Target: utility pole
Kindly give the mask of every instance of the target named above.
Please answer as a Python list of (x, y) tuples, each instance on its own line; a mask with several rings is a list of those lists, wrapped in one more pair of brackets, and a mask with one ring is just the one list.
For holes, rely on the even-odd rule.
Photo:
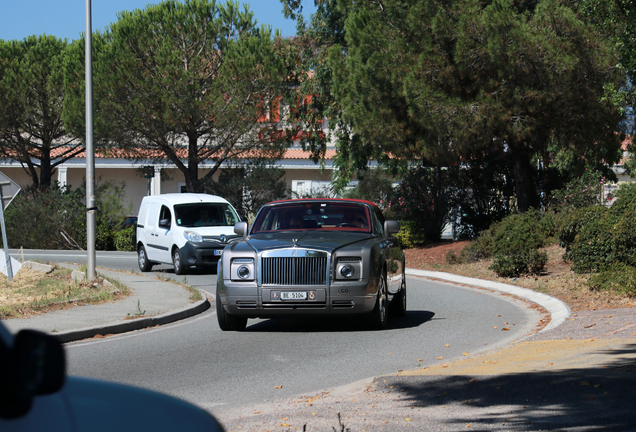
[(85, 23), (86, 27), (85, 34), (85, 100), (86, 111), (85, 113), (86, 123), (86, 196), (87, 218), (87, 282), (95, 278), (96, 256), (95, 250), (96, 236), (96, 228), (95, 181), (94, 141), (93, 118), (93, 99), (92, 46), (92, 23), (91, 0), (85, 0), (86, 8)]

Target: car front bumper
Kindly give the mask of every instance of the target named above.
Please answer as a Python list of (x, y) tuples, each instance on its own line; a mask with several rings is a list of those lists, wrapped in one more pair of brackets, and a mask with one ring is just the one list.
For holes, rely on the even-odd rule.
[[(225, 310), (230, 314), (252, 318), (265, 318), (299, 316), (330, 315), (354, 315), (368, 313), (374, 309), (377, 298), (377, 291), (366, 282), (350, 283), (335, 283), (328, 287), (324, 286), (267, 286), (259, 287), (255, 285), (227, 283), (220, 281), (219, 286), (219, 298)], [(300, 293), (306, 298), (302, 299), (283, 299), (285, 293)]]

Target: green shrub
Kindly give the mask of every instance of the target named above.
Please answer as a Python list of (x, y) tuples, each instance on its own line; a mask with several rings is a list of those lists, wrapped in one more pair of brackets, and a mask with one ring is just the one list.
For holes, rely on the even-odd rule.
[(548, 261), (548, 256), (547, 252), (543, 251), (532, 250), (527, 252), (526, 259), (528, 267), (528, 273), (534, 275), (538, 275), (543, 272)]
[(588, 282), (588, 286), (593, 290), (605, 290), (614, 292), (620, 294), (632, 296), (636, 296), (636, 267), (628, 265), (624, 263), (619, 262), (613, 264), (603, 271), (598, 274), (591, 277)]
[(610, 215), (616, 218), (620, 218), (627, 212), (636, 210), (636, 184), (622, 184), (616, 194), (617, 198), (615, 202), (611, 206), (609, 211)]
[(608, 217), (603, 218), (590, 221), (581, 228), (573, 243), (567, 252), (565, 258), (572, 261), (572, 270), (577, 273), (597, 272), (605, 269), (607, 265), (613, 262), (616, 257), (614, 252), (613, 225)]
[(125, 229), (118, 231), (114, 234), (114, 244), (117, 251), (136, 251), (136, 226), (132, 226)]
[(492, 264), (488, 269), (495, 271), (496, 274), (501, 277), (517, 277), (526, 272), (527, 270), (527, 265), (521, 254), (515, 254), (511, 255), (496, 255)]
[(636, 222), (636, 186), (628, 185), (620, 188), (617, 194), (618, 198), (609, 210), (602, 207), (590, 207), (578, 210), (569, 215), (559, 233), (559, 240), (561, 245), (566, 247), (564, 258), (572, 261), (572, 270), (578, 273), (597, 272), (607, 272), (609, 268), (618, 263), (629, 265), (636, 265), (636, 233), (634, 229)]
[(539, 248), (545, 245), (545, 240), (550, 234), (542, 223), (540, 212), (536, 210), (532, 209), (524, 213), (519, 213), (511, 215), (494, 225), (491, 229), (493, 234), (492, 249), (491, 254), (495, 255), (500, 254), (514, 254), (520, 252)]
[(540, 274), (543, 270), (547, 262), (548, 257), (546, 252), (540, 252), (536, 250), (528, 250), (523, 252), (504, 255), (500, 254), (495, 256), (494, 263), (488, 268), (494, 271), (501, 277), (518, 277), (523, 274)]
[[(39, 188), (27, 187), (21, 192), (7, 209), (5, 216), (5, 221), (9, 246), (14, 248), (49, 249), (86, 249), (86, 196), (85, 185), (75, 189), (55, 183), (51, 186)], [(95, 190), (97, 211), (96, 232), (96, 248), (102, 250), (114, 250), (113, 237), (113, 227), (131, 210), (125, 205), (124, 182), (105, 181), (96, 184)]]
[(107, 219), (103, 218), (99, 218), (96, 224), (96, 239), (95, 246), (96, 250), (100, 250), (109, 251), (115, 250), (114, 241), (114, 233), (111, 224)]
[(608, 210), (605, 206), (590, 206), (588, 207), (581, 208), (567, 214), (561, 226), (557, 232), (557, 236), (560, 246), (566, 248), (566, 253), (574, 242), (577, 234), (579, 233), (582, 227), (592, 221), (598, 220), (604, 217)]
[(625, 212), (619, 222), (614, 225), (612, 230), (613, 240), (613, 248), (617, 260), (632, 266), (636, 266), (636, 210), (633, 209)]
[(555, 223), (551, 216), (542, 218), (539, 211), (530, 208), (529, 212), (513, 214), (492, 225), (489, 229), (485, 231), (462, 252), (468, 257), (485, 257), (497, 255), (510, 255), (530, 250), (535, 250), (545, 245), (546, 239), (554, 235)]
[(552, 191), (549, 201), (551, 208), (556, 211), (568, 213), (578, 209), (603, 204), (603, 186), (607, 181), (606, 177), (600, 171), (588, 168), (582, 175), (574, 178), (566, 184), (565, 188)]
[(411, 248), (424, 243), (426, 241), (426, 237), (423, 231), (419, 229), (417, 224), (413, 221), (400, 221), (400, 231), (396, 235), (397, 239), (399, 240), (400, 244), (403, 248)]

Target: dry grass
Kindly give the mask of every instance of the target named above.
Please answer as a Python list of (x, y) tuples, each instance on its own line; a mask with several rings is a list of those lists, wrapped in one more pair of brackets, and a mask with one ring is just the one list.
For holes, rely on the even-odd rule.
[(591, 291), (587, 285), (588, 275), (576, 274), (570, 270), (570, 264), (563, 261), (562, 257), (564, 252), (563, 248), (553, 245), (544, 249), (548, 254), (549, 260), (544, 273), (538, 276), (527, 276), (511, 279), (497, 277), (495, 273), (488, 268), (492, 265), (492, 259), (469, 264), (447, 264), (446, 259), (447, 252), (452, 251), (458, 255), (461, 250), (469, 242), (446, 242), (444, 243), (405, 250), (407, 267), (434, 271), (438, 271), (500, 282), (527, 288), (553, 296), (565, 302), (573, 311), (632, 307), (636, 306), (636, 298), (623, 296), (608, 292)]
[(78, 283), (71, 276), (71, 270), (59, 267), (53, 267), (53, 270), (47, 273), (34, 270), (23, 266), (10, 283), (6, 276), (0, 274), (0, 319), (27, 317), (55, 310), (68, 308), (80, 304), (95, 304), (115, 300), (124, 296), (128, 295), (128, 288), (118, 282), (104, 283), (105, 279), (100, 276), (90, 283)]

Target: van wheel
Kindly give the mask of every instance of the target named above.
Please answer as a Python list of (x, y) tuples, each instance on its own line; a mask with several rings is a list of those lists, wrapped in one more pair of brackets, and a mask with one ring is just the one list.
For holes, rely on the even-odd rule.
[(139, 267), (142, 272), (148, 272), (152, 270), (153, 265), (148, 258), (147, 255), (145, 248), (142, 244), (138, 249), (138, 263)]
[(181, 259), (180, 250), (176, 247), (173, 252), (172, 257), (174, 269), (175, 274), (180, 275), (184, 274), (185, 272), (185, 268), (183, 264)]

